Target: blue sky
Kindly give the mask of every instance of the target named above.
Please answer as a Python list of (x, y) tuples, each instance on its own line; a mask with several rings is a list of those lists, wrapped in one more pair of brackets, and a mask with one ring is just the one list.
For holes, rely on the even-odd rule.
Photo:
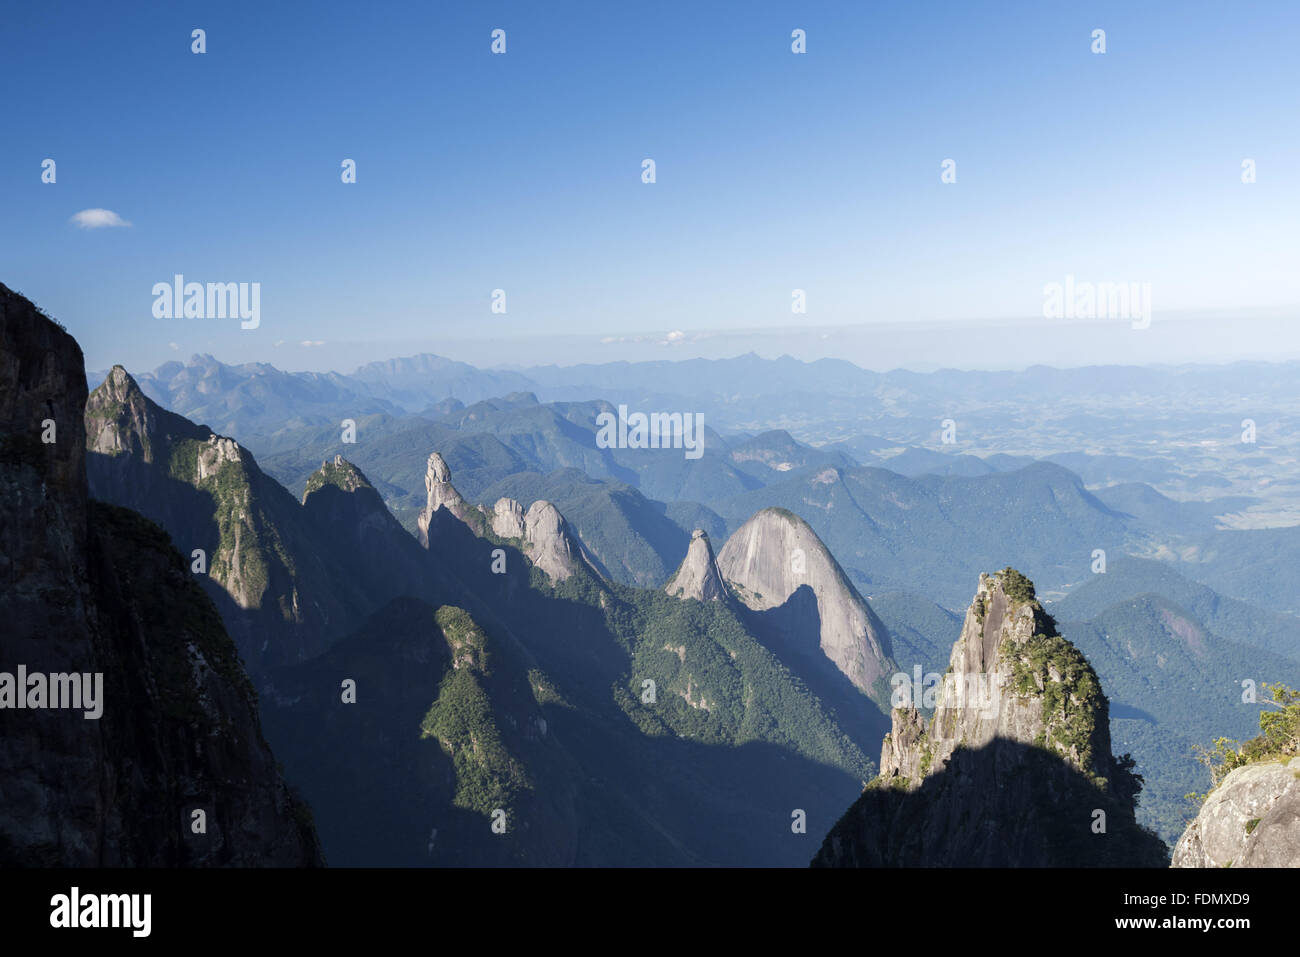
[[(503, 364), (761, 352), (845, 356), (869, 367), (1198, 360), (1246, 357), (1300, 358), (1300, 281), (1300, 5), (1293, 3), (625, 3), (319, 4), (30, 5), (9, 10), (0, 78), (6, 145), (0, 152), (0, 280), (36, 299), (80, 339), (92, 370), (119, 361), (136, 370), (197, 352), (294, 368), (352, 368), (361, 361), (420, 351)], [(1061, 323), (1042, 318), (1042, 287), (1069, 274), (1095, 281), (1151, 282), (1156, 324), (1144, 335), (1121, 322)], [(151, 288), (178, 273), (200, 282), (261, 282), (263, 320), (255, 331), (224, 320), (154, 319)], [(81, 230), (69, 218), (88, 207), (112, 210), (132, 225)], [(807, 290), (808, 314), (790, 314), (791, 289)], [(491, 30), (507, 30), (507, 54), (490, 54)], [(492, 289), (507, 290), (507, 314), (489, 312)], [(790, 53), (793, 28), (807, 30), (807, 54)], [(357, 184), (340, 183), (342, 159), (357, 161)], [(207, 30), (207, 53), (190, 53), (193, 28)], [(1242, 159), (1256, 160), (1258, 183), (1241, 184)], [(1092, 29), (1106, 30), (1107, 53), (1090, 53)], [(941, 162), (957, 161), (957, 183), (940, 183)], [(657, 183), (640, 182), (643, 158), (656, 160)], [(57, 183), (41, 183), (41, 161), (57, 161)]]

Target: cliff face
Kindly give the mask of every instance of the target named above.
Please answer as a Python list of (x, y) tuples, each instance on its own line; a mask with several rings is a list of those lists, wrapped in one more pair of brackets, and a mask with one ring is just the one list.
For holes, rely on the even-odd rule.
[(1231, 771), (1210, 795), (1174, 848), (1172, 867), (1300, 867), (1300, 756), (1242, 766)]
[(827, 837), (813, 864), (827, 866), (1158, 866), (1165, 862), (1164, 844), (1135, 824), (1136, 782), (1129, 762), (1111, 756), (1107, 702), (1095, 673), (1078, 651), (1056, 633), (1055, 624), (1034, 598), (1032, 583), (1008, 568), (995, 576), (983, 575), (950, 658), (950, 669), (934, 693), (934, 718), (928, 722), (913, 704), (910, 684), (897, 684), (891, 731), (882, 745), (881, 772)]
[(665, 588), (668, 594), (683, 598), (691, 598), (701, 601), (711, 601), (726, 600), (728, 593), (707, 535), (702, 529), (695, 529), (692, 534), (685, 559)]
[(869, 694), (878, 693), (884, 678), (892, 669), (884, 630), (816, 534), (803, 520), (785, 510), (765, 509), (756, 514), (730, 537), (717, 559), (721, 574), (736, 596), (752, 610), (765, 611), (783, 606), (798, 592), (807, 588), (815, 600), (815, 635), (807, 635), (805, 643), (814, 641), (825, 656), (859, 689)]
[[(188, 576), (188, 567), (156, 526), (134, 513), (88, 501), (83, 414), (87, 393), (81, 352), (75, 341), (20, 296), (0, 284), (0, 620), (4, 620), (0, 673), (83, 676), (82, 688), (99, 687), (96, 719), (86, 707), (30, 707), (17, 711), (7, 696), (0, 742), (0, 865), (116, 866), (233, 865), (308, 865), (321, 860), (309, 812), (286, 788), (262, 737), (251, 687), (213, 605)], [(193, 833), (194, 811), (204, 811), (205, 833)]]

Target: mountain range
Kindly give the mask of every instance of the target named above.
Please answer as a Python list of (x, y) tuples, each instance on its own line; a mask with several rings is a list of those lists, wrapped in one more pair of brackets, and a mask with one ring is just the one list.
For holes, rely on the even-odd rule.
[[(206, 356), (136, 377), (117, 365), (87, 395), (75, 344), (22, 298), (5, 289), (5, 351), (13, 372), (4, 451), (16, 469), (3, 501), (13, 516), (41, 500), (47, 533), (19, 520), (3, 550), (12, 573), (37, 576), (6, 599), (30, 642), (54, 606), (81, 622), (67, 641), (68, 660), (105, 661), (113, 735), (108, 760), (161, 769), (162, 815), (210, 807), (221, 829), (206, 845), (124, 824), (144, 792), (123, 789), (114, 809), (41, 805), (32, 821), (6, 821), (6, 859), (56, 862), (669, 865), (928, 864), (1159, 864), (1193, 811), (1181, 796), (1207, 784), (1191, 748), (1219, 733), (1246, 734), (1261, 712), (1243, 687), (1294, 679), (1300, 662), (1287, 595), (1288, 528), (1224, 527), (1220, 508), (1258, 509), (1259, 495), (1177, 498), (1199, 472), (1124, 448), (1098, 454), (934, 448), (860, 431), (831, 440), (843, 401), (892, 399), (897, 437), (942, 381), (968, 399), (995, 379), (866, 374), (847, 364), (757, 360), (663, 368), (488, 371), (429, 357), (375, 364), (348, 376), (225, 366)], [(596, 422), (619, 402), (683, 397), (736, 418), (748, 395), (752, 427), (706, 426), (704, 453), (602, 446)], [(1015, 706), (994, 723), (971, 718), (942, 669), (1013, 685)], [(1019, 835), (1005, 847), (957, 837), (969, 788), (1007, 782), (1005, 796), (967, 814)], [(817, 396), (827, 440), (816, 443), (760, 410), (774, 397)], [(206, 727), (234, 729), (227, 753), (182, 757), (174, 748)], [(85, 837), (53, 838), (56, 814), (115, 835), (92, 852)], [(1103, 808), (1113, 840), (1083, 838), (1070, 806)], [(8, 748), (8, 767), (29, 767), (44, 731)], [(63, 565), (17, 561), (53, 533)], [(940, 690), (937, 699), (899, 706), (898, 689), (919, 682)], [(213, 762), (250, 768), (238, 788), (216, 781)], [(932, 837), (901, 844), (878, 829), (888, 820)], [(1011, 396), (1030, 391), (1043, 375), (1033, 370), (1002, 383)], [(64, 430), (53, 455), (37, 437), (46, 418)], [(1168, 495), (1126, 474), (1144, 461)], [(971, 576), (1009, 562), (1022, 569), (983, 576), (971, 602)], [(140, 729), (190, 721), (152, 742)], [(62, 752), (84, 762), (85, 742), (70, 737)], [(125, 689), (126, 674), (153, 675), (143, 691)], [(1069, 376), (1060, 394), (1082, 398), (1081, 380)], [(1067, 799), (1057, 807), (1030, 780)]]

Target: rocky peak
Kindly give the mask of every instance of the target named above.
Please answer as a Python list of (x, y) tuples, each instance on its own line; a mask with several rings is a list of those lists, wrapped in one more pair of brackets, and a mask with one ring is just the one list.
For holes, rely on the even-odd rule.
[(509, 498), (500, 498), (491, 509), (466, 502), (452, 484), (449, 467), (441, 455), (435, 452), (430, 455), (426, 473), (427, 505), (417, 520), (419, 542), (427, 549), (437, 536), (436, 526), (443, 512), (467, 526), (474, 534), (483, 537), (490, 532), (502, 539), (520, 540), (521, 548), (528, 560), (555, 581), (565, 580), (581, 567), (599, 580), (601, 576), (559, 510), (550, 501), (536, 500), (525, 513), (519, 502)]
[(435, 484), (450, 484), (450, 469), (440, 453), (435, 451), (429, 456), (426, 473), (426, 489), (430, 488)]
[(815, 639), (821, 650), (854, 685), (868, 694), (874, 694), (891, 667), (884, 629), (814, 531), (801, 518), (783, 509), (767, 508), (756, 514), (730, 537), (718, 557), (717, 563), (721, 576), (746, 607), (759, 611), (780, 607), (798, 590), (806, 587), (815, 595), (819, 628)]
[(694, 529), (685, 559), (665, 588), (668, 594), (683, 598), (691, 598), (701, 601), (725, 600), (728, 594), (707, 534), (703, 529)]
[(156, 427), (147, 399), (134, 380), (121, 365), (115, 365), (98, 388), (89, 396), (85, 409), (85, 424), (87, 431), (87, 445), (90, 451), (111, 455), (126, 454), (137, 455), (147, 462), (154, 462), (154, 449), (149, 437)]
[[(892, 729), (882, 744), (880, 772), (828, 836), (813, 864), (891, 866), (1161, 866), (1167, 858), (1163, 842), (1135, 823), (1135, 797), (1140, 788), (1129, 763), (1111, 756), (1107, 702), (1096, 674), (1080, 652), (1057, 633), (1054, 621), (1043, 610), (1028, 579), (1009, 567), (994, 575), (983, 575), (950, 657), (950, 666), (930, 700), (914, 701), (913, 675), (896, 675)], [(915, 705), (935, 706), (929, 722)]]
[(418, 536), (421, 545), (429, 548), (430, 538), (429, 530), (435, 514), (440, 509), (446, 509), (449, 513), (478, 531), (478, 520), (481, 516), (475, 507), (467, 503), (451, 483), (450, 470), (440, 453), (435, 451), (428, 458), (425, 480), (427, 495), (427, 503), (417, 520)]
[[(1095, 672), (1077, 649), (1057, 633), (1055, 623), (1037, 601), (1031, 581), (1009, 567), (993, 575), (983, 574), (950, 657), (950, 667), (936, 690), (934, 716), (928, 727), (911, 700), (893, 711), (894, 731), (882, 750), (881, 776), (914, 787), (925, 774), (940, 772), (958, 747), (980, 748), (999, 738), (1053, 751), (1083, 775), (1104, 778), (1111, 762), (1107, 704)], [(893, 736), (922, 742), (909, 748)]]
[(331, 460), (323, 460), (319, 469), (308, 478), (302, 500), (304, 504), (313, 493), (327, 486), (335, 487), (345, 492), (355, 492), (361, 489), (373, 489), (371, 484), (359, 468), (338, 454)]

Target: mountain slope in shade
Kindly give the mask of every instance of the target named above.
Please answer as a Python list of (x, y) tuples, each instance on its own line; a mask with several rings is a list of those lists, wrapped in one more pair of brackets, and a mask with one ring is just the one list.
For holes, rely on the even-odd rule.
[[(87, 396), (82, 353), (75, 340), (19, 295), (0, 284), (0, 612), (5, 672), (24, 666), (29, 674), (102, 674), (97, 719), (86, 720), (87, 707), (5, 709), (0, 747), (0, 866), (305, 866), (321, 862), (309, 811), (285, 786), (260, 730), (254, 693), (214, 607), (190, 579), (185, 564), (156, 525), (127, 510), (88, 500), (83, 414)], [(196, 809), (206, 816), (206, 833), (196, 834), (191, 827)]]
[[(332, 863), (346, 865), (404, 865), (573, 864), (577, 854), (576, 785), (583, 775), (555, 739), (540, 708), (550, 684), (517, 647), (488, 636), (465, 611), (449, 606), (436, 609), (415, 599), (396, 599), (374, 614), (360, 629), (314, 660), (273, 670), (265, 697), (267, 735), (285, 757), (286, 772), (300, 782), (313, 805)], [(355, 702), (342, 702), (343, 681), (355, 681)], [(492, 831), (493, 811), (504, 812), (505, 833)]]
[(896, 689), (904, 705), (892, 711), (893, 728), (881, 747), (880, 773), (827, 836), (813, 864), (819, 866), (1162, 866), (1167, 860), (1163, 843), (1135, 823), (1134, 809), (1140, 782), (1132, 775), (1130, 761), (1112, 757), (1106, 699), (1097, 676), (1080, 652), (1057, 634), (1054, 622), (1042, 611), (1029, 581), (1010, 568), (993, 576), (983, 575), (936, 696), (934, 718), (928, 722), (910, 702), (905, 685)]
[(309, 522), (302, 506), (259, 467), (251, 454), (234, 441), (162, 409), (146, 397), (119, 365), (87, 400), (85, 415), (90, 490), (96, 497), (137, 511), (162, 525), (185, 555), (201, 549), (207, 573), (198, 578), (219, 608), (246, 661), (254, 669), (317, 654), (361, 618), (373, 601), (342, 550), (331, 546), (328, 529)]
[(886, 675), (893, 670), (887, 638), (881, 625), (816, 534), (804, 521), (788, 511), (768, 508), (760, 511), (733, 534), (719, 554), (717, 563), (723, 577), (740, 600), (753, 611), (767, 611), (783, 607), (799, 592), (810, 591), (816, 612), (805, 616), (804, 633), (795, 640), (814, 644), (857, 688), (869, 695), (880, 695)]

